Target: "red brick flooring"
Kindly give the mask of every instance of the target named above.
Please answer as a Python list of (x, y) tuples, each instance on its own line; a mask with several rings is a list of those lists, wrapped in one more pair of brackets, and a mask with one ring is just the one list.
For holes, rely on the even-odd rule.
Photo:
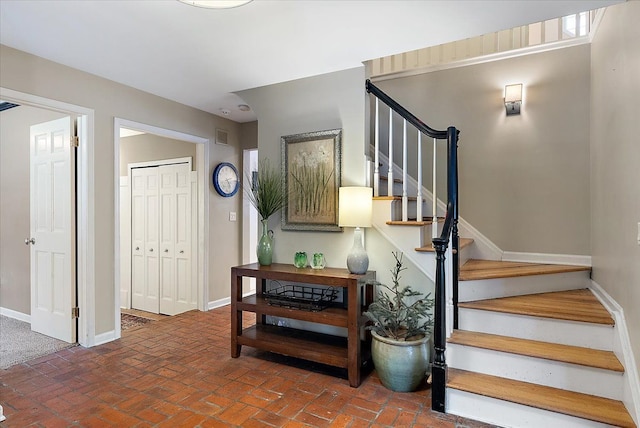
[(426, 389), (413, 393), (394, 393), (383, 387), (373, 371), (358, 389), (350, 388), (343, 372), (333, 373), (320, 366), (282, 357), (245, 347), (239, 359), (230, 358), (230, 325), (229, 306), (207, 312), (194, 311), (148, 324), (125, 332), (122, 339), (92, 348), (75, 347), (0, 371), (0, 400), (7, 420), (0, 424), (0, 428), (19, 427), (173, 427), (411, 427), (483, 427), (487, 425), (450, 415), (430, 411), (430, 390)]

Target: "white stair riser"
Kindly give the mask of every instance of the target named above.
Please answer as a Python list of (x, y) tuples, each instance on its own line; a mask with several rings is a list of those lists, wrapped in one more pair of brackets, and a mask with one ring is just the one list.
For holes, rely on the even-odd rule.
[(501, 278), (480, 280), (460, 281), (459, 286), (459, 302), (465, 302), (530, 294), (534, 294), (557, 291), (564, 291), (577, 289), (588, 288), (590, 284), (589, 271), (580, 271), (578, 272), (572, 272), (553, 274), (524, 276), (520, 277)]
[(610, 426), (604, 424), (549, 411), (474, 394), (463, 391), (447, 388), (446, 397), (446, 412), (504, 427), (533, 428), (606, 428)]
[(525, 356), (456, 344), (447, 344), (447, 362), (449, 367), (532, 383), (618, 400), (622, 400), (623, 380), (623, 374), (618, 372), (573, 364)]
[(521, 315), (463, 308), (459, 308), (459, 326), (460, 330), (466, 330), (513, 337), (584, 347), (603, 350), (612, 350), (615, 330), (612, 326), (546, 318), (533, 317)]

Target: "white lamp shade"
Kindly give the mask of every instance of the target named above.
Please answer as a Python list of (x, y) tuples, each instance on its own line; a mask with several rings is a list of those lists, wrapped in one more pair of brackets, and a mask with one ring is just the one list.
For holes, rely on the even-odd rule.
[(371, 187), (341, 187), (339, 190), (339, 227), (371, 227), (372, 219), (372, 202), (373, 192)]
[(512, 85), (507, 85), (505, 88), (505, 102), (515, 102), (522, 101), (522, 90), (523, 84), (514, 84)]

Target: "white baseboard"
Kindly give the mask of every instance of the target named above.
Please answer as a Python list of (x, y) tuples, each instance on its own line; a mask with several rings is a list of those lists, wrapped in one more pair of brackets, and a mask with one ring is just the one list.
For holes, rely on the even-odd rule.
[(107, 332), (96, 335), (95, 334), (94, 344), (91, 346), (96, 346), (110, 342), (116, 340), (116, 334), (115, 330), (112, 330)]
[(30, 315), (26, 314), (6, 308), (2, 307), (0, 307), (0, 315), (1, 315), (21, 321), (26, 322), (30, 324)]
[(207, 310), (210, 310), (225, 306), (230, 304), (231, 303), (231, 299), (232, 298), (229, 297), (221, 299), (214, 301), (212, 301), (208, 302), (207, 306)]
[(524, 262), (533, 263), (562, 264), (584, 266), (592, 267), (592, 263), (591, 256), (581, 255), (552, 254), (546, 253), (530, 253), (503, 251), (502, 261)]
[[(221, 299), (217, 300), (208, 302), (207, 306), (207, 310), (210, 310), (222, 307), (231, 304), (231, 297)], [(243, 297), (247, 297), (247, 296), (255, 294), (255, 290), (251, 290), (248, 292), (243, 294)]]
[(615, 322), (617, 339), (614, 345), (614, 351), (625, 367), (625, 376), (627, 384), (624, 390), (624, 396), (623, 401), (633, 419), (636, 425), (640, 426), (640, 379), (633, 352), (623, 309), (599, 284), (592, 280), (591, 283), (591, 290), (611, 314)]

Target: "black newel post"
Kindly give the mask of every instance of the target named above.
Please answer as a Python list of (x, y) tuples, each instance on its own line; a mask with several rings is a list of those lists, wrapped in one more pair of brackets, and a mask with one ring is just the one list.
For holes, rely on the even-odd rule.
[(434, 344), (435, 352), (432, 370), (432, 410), (444, 413), (445, 409), (446, 375), (446, 362), (445, 358), (446, 340), (446, 304), (445, 281), (445, 253), (447, 246), (447, 242), (440, 239), (434, 239), (434, 245), (436, 252), (436, 272), (435, 295), (434, 320)]

